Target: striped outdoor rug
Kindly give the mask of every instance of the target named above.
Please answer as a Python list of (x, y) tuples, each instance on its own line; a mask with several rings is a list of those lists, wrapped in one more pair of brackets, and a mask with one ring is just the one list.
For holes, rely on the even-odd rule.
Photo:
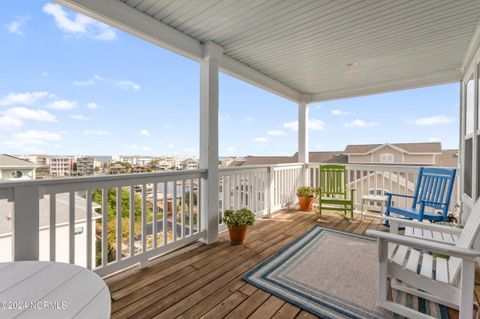
[[(399, 317), (376, 306), (377, 274), (377, 254), (376, 241), (370, 238), (324, 228), (316, 226), (300, 238), (246, 274), (243, 278), (249, 283), (322, 318), (397, 318)], [(394, 290), (393, 297), (396, 301), (437, 318), (448, 318), (447, 308), (432, 302)]]

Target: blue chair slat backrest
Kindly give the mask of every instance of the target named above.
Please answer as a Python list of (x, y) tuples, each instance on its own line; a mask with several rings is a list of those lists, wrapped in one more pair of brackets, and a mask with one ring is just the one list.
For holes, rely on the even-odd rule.
[[(388, 215), (392, 212), (410, 218), (416, 218), (420, 220), (426, 219), (434, 221), (445, 221), (447, 217), (449, 207), (455, 181), (456, 169), (434, 168), (425, 168), (420, 168), (414, 195), (406, 197), (412, 197), (412, 209), (408, 210), (391, 206), (391, 200), (392, 196), (400, 196), (397, 194), (387, 194), (388, 196), (386, 215)], [(441, 216), (434, 214), (425, 214), (425, 208), (429, 208), (441, 211)]]
[(424, 202), (425, 207), (430, 207), (434, 209), (440, 209), (446, 219), (447, 215), (456, 174), (456, 170), (437, 168), (427, 168), (421, 167), (419, 173), (419, 178), (416, 187), (412, 208), (416, 209), (421, 202)]

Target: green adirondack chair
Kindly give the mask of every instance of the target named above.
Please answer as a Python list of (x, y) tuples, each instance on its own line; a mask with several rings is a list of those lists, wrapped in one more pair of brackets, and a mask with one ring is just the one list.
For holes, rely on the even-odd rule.
[[(319, 204), (319, 214), (321, 215), (323, 210), (328, 210), (343, 211), (347, 219), (347, 212), (351, 212), (349, 217), (353, 219), (353, 212), (354, 206), (353, 201), (355, 189), (350, 189), (348, 192), (346, 185), (346, 178), (347, 170), (344, 165), (330, 165), (320, 165), (318, 196)], [(350, 198), (347, 198), (347, 193), (350, 193)]]

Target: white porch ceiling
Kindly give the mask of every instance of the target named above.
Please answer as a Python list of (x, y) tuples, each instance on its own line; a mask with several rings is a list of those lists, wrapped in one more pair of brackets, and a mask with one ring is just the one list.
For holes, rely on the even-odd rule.
[[(185, 41), (192, 40), (191, 46), (212, 40), (224, 48), (224, 54), (229, 58), (222, 64), (226, 72), (230, 72), (293, 99), (295, 95), (304, 93), (316, 100), (332, 99), (451, 82), (460, 80), (466, 63), (471, 59), (478, 43), (480, 11), (480, 1), (422, 0), (264, 0), (58, 0), (63, 3), (89, 14), (120, 27), (135, 24), (133, 18), (145, 17), (144, 24), (156, 20), (182, 33)], [(112, 13), (112, 7), (124, 11), (128, 9), (139, 12), (121, 22), (118, 14)], [(179, 48), (180, 53), (195, 57), (197, 48), (193, 48), (192, 52)], [(248, 66), (248, 72), (240, 71), (243, 65)], [(102, 2), (108, 3), (108, 9), (102, 9)]]

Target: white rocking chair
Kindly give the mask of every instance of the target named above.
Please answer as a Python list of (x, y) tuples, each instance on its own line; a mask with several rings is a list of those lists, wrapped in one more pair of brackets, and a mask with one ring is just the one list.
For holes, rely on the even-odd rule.
[[(433, 318), (388, 299), (390, 288), (403, 291), (459, 310), (459, 319), (472, 319), (475, 275), (475, 258), (480, 257), (480, 251), (473, 250), (472, 245), (480, 230), (480, 199), (472, 211), (463, 230), (450, 227), (394, 218), (389, 218), (391, 225), (391, 233), (387, 233), (373, 230), (367, 230), (367, 234), (378, 238), (378, 256), (379, 260), (377, 302), (378, 306), (408, 318)], [(398, 226), (406, 226), (406, 235), (398, 235)], [(448, 260), (437, 255), (439, 254), (450, 256)]]

